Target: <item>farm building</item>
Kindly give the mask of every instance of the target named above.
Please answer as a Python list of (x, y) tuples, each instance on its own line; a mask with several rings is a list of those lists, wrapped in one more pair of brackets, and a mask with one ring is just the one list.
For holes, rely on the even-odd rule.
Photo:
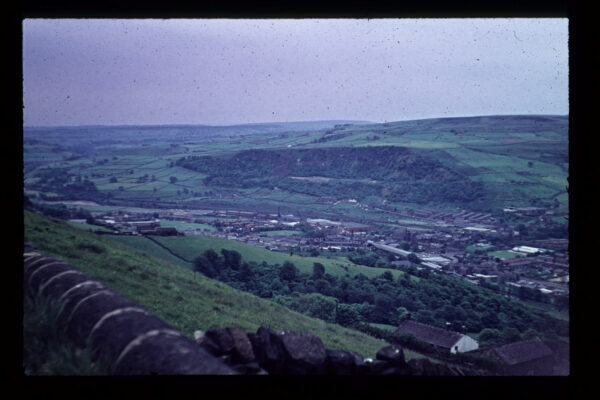
[(464, 334), (446, 329), (436, 327), (410, 320), (406, 320), (396, 329), (395, 333), (410, 334), (420, 340), (441, 348), (449, 350), (452, 354), (471, 351), (479, 348), (478, 342), (472, 338)]
[(537, 338), (512, 343), (492, 349), (485, 353), (492, 358), (500, 362), (502, 366), (502, 371), (504, 375), (518, 376), (531, 375), (540, 375), (545, 376), (553, 374), (553, 369), (554, 359), (552, 350)]

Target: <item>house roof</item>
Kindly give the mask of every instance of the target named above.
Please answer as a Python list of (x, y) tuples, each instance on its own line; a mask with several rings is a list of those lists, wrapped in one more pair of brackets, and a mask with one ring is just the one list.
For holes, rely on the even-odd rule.
[(512, 343), (502, 346), (494, 348), (493, 350), (498, 357), (508, 365), (513, 365), (545, 357), (552, 356), (553, 353), (550, 348), (545, 345), (537, 336), (536, 338)]
[(454, 345), (464, 336), (463, 334), (410, 320), (406, 320), (400, 324), (395, 332), (412, 334), (417, 338), (428, 343), (438, 346), (450, 349)]

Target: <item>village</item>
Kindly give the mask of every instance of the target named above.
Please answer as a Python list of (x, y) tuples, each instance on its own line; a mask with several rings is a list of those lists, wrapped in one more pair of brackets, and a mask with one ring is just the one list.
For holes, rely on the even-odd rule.
[[(519, 232), (508, 226), (497, 222), (491, 215), (471, 212), (448, 213), (425, 210), (388, 211), (393, 214), (411, 218), (413, 223), (360, 223), (348, 221), (337, 221), (321, 218), (303, 218), (290, 214), (229, 210), (200, 210), (166, 209), (139, 213), (116, 211), (93, 214), (96, 221), (116, 233), (130, 235), (206, 235), (239, 241), (274, 251), (327, 255), (331, 253), (359, 250), (373, 252), (383, 257), (397, 268), (411, 266), (458, 277), (474, 284), (496, 289), (500, 287), (504, 293), (531, 300), (555, 303), (551, 298), (567, 299), (569, 292), (568, 238), (550, 238), (519, 241)], [(532, 216), (543, 223), (549, 215), (548, 211), (540, 208), (523, 208), (505, 207), (504, 212)], [(535, 229), (535, 225), (530, 225), (529, 229)]]

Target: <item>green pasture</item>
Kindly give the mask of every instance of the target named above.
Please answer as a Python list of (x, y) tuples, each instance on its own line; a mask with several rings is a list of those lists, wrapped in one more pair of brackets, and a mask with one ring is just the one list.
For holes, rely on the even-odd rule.
[(192, 223), (183, 221), (167, 220), (160, 220), (160, 225), (164, 227), (174, 227), (178, 230), (181, 231), (190, 229), (193, 230), (216, 231), (217, 229), (213, 226), (206, 224), (196, 223)]
[(106, 228), (102, 226), (94, 225), (72, 221), (68, 221), (68, 224), (76, 228), (88, 231), (98, 231), (109, 232), (113, 232), (113, 230)]
[(276, 231), (266, 231), (262, 233), (266, 235), (267, 236), (291, 236), (302, 235), (302, 232), (293, 230), (278, 230)]
[(217, 251), (221, 249), (234, 250), (240, 253), (244, 261), (260, 263), (265, 262), (271, 265), (282, 265), (287, 261), (292, 262), (301, 273), (312, 274), (313, 264), (317, 262), (323, 264), (327, 273), (337, 277), (346, 275), (353, 276), (361, 273), (369, 278), (379, 276), (386, 271), (390, 271), (395, 279), (403, 274), (402, 271), (391, 269), (373, 268), (357, 265), (348, 261), (332, 260), (322, 257), (303, 257), (286, 253), (267, 250), (263, 248), (246, 244), (238, 241), (206, 236), (196, 235), (180, 237), (155, 237), (155, 239), (177, 254), (186, 259), (192, 260), (201, 255), (208, 249), (213, 249)]
[(154, 242), (143, 236), (112, 235), (106, 235), (107, 238), (142, 252), (170, 263), (186, 268), (190, 269), (192, 268), (192, 264), (174, 256), (166, 250)]
[(384, 324), (374, 323), (369, 323), (369, 325), (374, 327), (377, 328), (385, 330), (390, 332), (394, 332), (398, 327), (393, 325)]
[(497, 250), (499, 251), (495, 251), (487, 253), (489, 255), (487, 256), (496, 257), (502, 259), (510, 259), (515, 258), (522, 257), (522, 255), (509, 251), (505, 250)]

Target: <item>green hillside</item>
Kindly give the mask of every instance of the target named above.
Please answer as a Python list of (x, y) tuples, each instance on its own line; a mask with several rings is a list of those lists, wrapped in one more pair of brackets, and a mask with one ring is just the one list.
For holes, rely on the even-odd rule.
[(568, 152), (568, 116), (528, 116), (510, 115), (401, 121), (382, 124), (358, 124), (302, 125), (302, 129), (272, 125), (265, 127), (227, 128), (228, 136), (212, 127), (86, 127), (26, 129), (24, 141), (25, 191), (35, 199), (73, 200), (88, 199), (123, 206), (168, 207), (224, 207), (275, 210), (279, 206), (291, 211), (379, 219), (385, 218), (372, 209), (344, 209), (339, 205), (316, 204), (318, 197), (355, 198), (375, 207), (383, 202), (401, 208), (469, 209), (499, 214), (505, 205), (549, 207), (559, 214), (568, 214), (568, 198), (566, 191), (569, 161)]
[[(356, 331), (305, 316), (277, 304), (231, 288), (219, 282), (208, 279), (187, 269), (176, 266), (110, 239), (77, 229), (64, 222), (24, 211), (25, 240), (31, 242), (46, 254), (60, 258), (76, 266), (86, 273), (97, 278), (119, 292), (135, 301), (191, 337), (196, 329), (206, 330), (212, 327), (236, 326), (249, 331), (255, 331), (260, 325), (280, 329), (285, 329), (301, 332), (310, 332), (320, 337), (328, 348), (353, 350), (365, 356), (373, 356), (384, 345), (381, 341)], [(407, 352), (407, 358), (415, 357), (415, 353)]]
[(370, 146), (366, 147), (333, 147), (318, 149), (249, 150), (227, 156), (184, 157), (175, 164), (207, 176), (202, 180), (205, 186), (217, 188), (267, 188), (272, 190), (276, 187), (287, 192), (315, 196), (330, 196), (337, 197), (341, 194), (363, 201), (370, 197), (376, 197), (394, 202), (404, 201), (424, 204), (442, 201), (449, 204), (480, 208), (493, 199), (483, 183), (472, 180), (468, 175), (476, 175), (475, 170), (460, 173), (436, 160), (429, 151), (393, 146)]

